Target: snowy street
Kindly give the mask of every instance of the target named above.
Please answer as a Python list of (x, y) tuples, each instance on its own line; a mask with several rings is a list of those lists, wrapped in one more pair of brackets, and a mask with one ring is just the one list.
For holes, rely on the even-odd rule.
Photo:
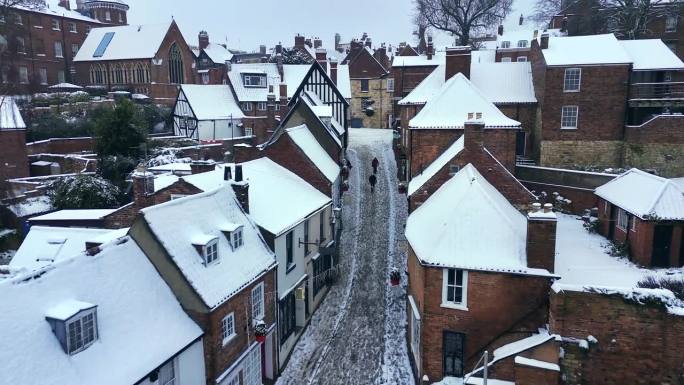
[[(402, 284), (393, 288), (389, 283), (389, 272), (394, 266), (404, 273), (403, 230), (406, 218), (406, 197), (397, 193), (397, 172), (391, 145), (392, 130), (351, 129), (348, 156), (352, 164), (349, 179), (350, 190), (344, 195), (343, 226), (340, 253), (341, 274), (319, 308), (296, 346), (288, 363), (277, 383), (282, 385), (289, 384), (408, 384), (413, 383), (407, 352), (405, 331), (406, 319), (405, 305), (406, 277), (402, 272)], [(368, 178), (372, 172), (371, 161), (376, 156), (380, 162), (375, 192), (371, 195)]]

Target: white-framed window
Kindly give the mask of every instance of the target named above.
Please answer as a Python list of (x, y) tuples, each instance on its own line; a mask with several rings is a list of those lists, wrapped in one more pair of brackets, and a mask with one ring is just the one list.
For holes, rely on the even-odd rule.
[(239, 373), (236, 373), (227, 380), (225, 381), (227, 382), (222, 382), (222, 384), (220, 385), (239, 385)]
[(218, 240), (214, 239), (216, 240), (213, 240), (208, 243), (203, 248), (203, 256), (206, 264), (209, 264), (218, 260)]
[(510, 62), (512, 61), (511, 58), (512, 57), (502, 57), (501, 60), (501, 62)]
[(28, 67), (24, 66), (20, 66), (19, 69), (19, 82), (22, 84), (28, 84), (29, 82), (28, 69)]
[(77, 54), (79, 50), (79, 45), (74, 43), (74, 44), (71, 45), (72, 57), (75, 57)]
[(248, 102), (244, 102), (243, 104), (242, 102), (242, 109), (245, 111), (252, 111), (252, 103)]
[(118, 16), (119, 23), (123, 23), (123, 14), (121, 13), (119, 13)]
[(111, 21), (111, 13), (110, 11), (106, 11), (105, 14), (105, 20), (107, 21)]
[(176, 385), (176, 364), (175, 359), (171, 359), (170, 361), (165, 364), (159, 369), (159, 373), (158, 382), (161, 385)]
[(626, 231), (628, 224), (629, 220), (629, 216), (627, 212), (619, 207), (617, 217), (617, 227), (624, 231)]
[(501, 44), (501, 48), (505, 49), (510, 48), (510, 46), (511, 42), (509, 41), (502, 41)]
[(266, 102), (258, 102), (257, 105), (257, 110), (262, 111), (266, 111), (268, 107)]
[(61, 28), (60, 23), (58, 19), (52, 19), (51, 21), (51, 25), (53, 30), (57, 31), (61, 30)]
[(448, 307), (463, 310), (467, 310), (467, 276), (468, 272), (466, 270), (456, 269), (443, 269), (443, 276), (442, 307)]
[(518, 56), (516, 60), (518, 61), (516, 62), (527, 62), (528, 60), (527, 56)]
[(57, 74), (58, 83), (64, 83), (66, 80), (65, 75), (65, 71), (63, 70), (59, 70)]
[(578, 106), (562, 106), (561, 123), (561, 129), (576, 129), (578, 125)]
[(566, 68), (564, 76), (564, 92), (579, 92), (581, 83), (581, 68)]
[(395, 88), (395, 80), (392, 78), (388, 78), (387, 81), (387, 91), (390, 92), (394, 92)]
[(25, 40), (23, 37), (18, 37), (16, 38), (17, 44), (17, 53), (24, 54), (26, 53), (26, 49)]
[(232, 234), (231, 235), (231, 243), (233, 250), (237, 249), (243, 245), (243, 235), (242, 228), (240, 228), (230, 233)]
[(253, 128), (251, 127), (245, 127), (245, 136), (252, 137), (253, 135)]
[(14, 14), (15, 24), (19, 25), (23, 25), (23, 19), (21, 15), (17, 13)]
[(517, 43), (517, 47), (520, 48), (526, 48), (528, 45), (528, 41), (526, 40), (519, 40)]
[(412, 296), (409, 295), (409, 300), (411, 316), (411, 348), (415, 359), (419, 359), (420, 357), (421, 328), (421, 321), (418, 309)]
[(40, 84), (42, 85), (46, 85), (48, 84), (47, 73), (47, 69), (45, 68), (39, 68), (39, 74)]
[(675, 32), (677, 29), (678, 20), (678, 16), (676, 15), (668, 15), (666, 18), (665, 27), (665, 31), (668, 32)]
[(244, 74), (243, 77), (243, 83), (245, 87), (263, 87), (263, 88), (267, 87), (267, 82), (266, 75), (258, 74)]
[(234, 313), (231, 313), (222, 319), (221, 326), (222, 345), (224, 346), (233, 339), (236, 335)]
[(54, 44), (55, 57), (58, 58), (63, 58), (63, 49), (62, 42), (60, 41), (55, 41)]
[(630, 230), (633, 232), (637, 232), (636, 231), (637, 216), (636, 218), (635, 216), (631, 218), (630, 226)]
[(1, 15), (0, 16), (0, 24), (5, 24), (6, 20), (5, 19), (5, 15), (3, 14)]
[(251, 294), (252, 318), (254, 319), (263, 320), (265, 315), (264, 298), (264, 286), (263, 282), (257, 285), (252, 289)]
[(96, 313), (96, 309), (82, 312), (77, 316), (69, 320), (66, 324), (66, 328), (67, 352), (72, 355), (86, 349), (96, 341), (98, 337)]
[(77, 24), (73, 22), (69, 22), (68, 25), (69, 32), (73, 33), (77, 33)]
[(262, 385), (261, 360), (261, 349), (257, 345), (248, 355), (248, 357), (243, 368), (243, 385)]
[(361, 92), (369, 92), (369, 80), (367, 79), (362, 79), (360, 82), (360, 86)]
[(207, 85), (208, 85), (210, 80), (209, 75), (209, 73), (202, 73), (201, 77), (202, 81), (202, 84)]

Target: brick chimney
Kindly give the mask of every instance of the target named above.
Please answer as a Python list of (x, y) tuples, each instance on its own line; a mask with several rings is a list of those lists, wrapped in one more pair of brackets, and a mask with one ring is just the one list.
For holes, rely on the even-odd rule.
[(192, 175), (203, 173), (207, 172), (214, 171), (215, 167), (215, 162), (212, 160), (196, 160), (198, 161), (193, 161), (190, 165)]
[(260, 49), (259, 50), (261, 51), (259, 51), (261, 55), (266, 55), (267, 48), (266, 45), (260, 45)]
[(60, 0), (58, 5), (68, 10), (71, 10), (70, 0)]
[(446, 57), (446, 72), (445, 76), (447, 81), (456, 74), (460, 72), (468, 78), (470, 77), (471, 55), (471, 46), (460, 46), (458, 47), (453, 47), (447, 48)]
[(276, 97), (274, 93), (269, 93), (267, 96), (267, 120), (269, 125), (273, 128), (277, 127), (278, 123), (275, 118), (275, 113)]
[(198, 35), (199, 48), (201, 49), (205, 49), (208, 47), (209, 43), (209, 36), (207, 31), (201, 31)]
[(287, 90), (288, 92), (288, 87), (287, 83), (281, 82), (279, 86), (280, 100), (280, 105), (284, 107), (287, 106), (288, 102), (288, 95)]
[(543, 49), (548, 49), (549, 43), (549, 36), (548, 32), (543, 32), (545, 33), (542, 33), (540, 41), (540, 48)]
[(504, 32), (504, 27), (503, 25), (499, 25), (498, 27), (497, 34), (500, 36), (502, 36)]
[(281, 43), (275, 46), (277, 47), (275, 48), (276, 54), (276, 63), (279, 75), (280, 75), (281, 82), (284, 81), (283, 57), (283, 48)]
[(330, 61), (330, 77), (334, 84), (337, 85), (338, 73), (338, 62), (336, 58), (331, 58)]
[[(233, 178), (231, 185), (235, 193), (236, 197), (242, 208), (246, 213), (249, 213), (249, 182), (244, 181), (242, 169), (242, 165), (237, 164), (239, 165), (235, 165), (235, 174)], [(227, 176), (224, 172), (224, 178)]]
[[(479, 149), (483, 147), (483, 140), (485, 123), (481, 120), (472, 118), (465, 122), (464, 127), (464, 148), (467, 150), (472, 150)], [(476, 113), (473, 113), (473, 116), (476, 116)]]
[(315, 49), (322, 48), (323, 43), (321, 38), (315, 37), (313, 41), (314, 46), (313, 48)]
[(369, 48), (372, 48), (372, 39), (370, 37), (365, 40), (365, 46)]
[(352, 51), (363, 48), (363, 44), (359, 41), (356, 39), (355, 39), (351, 41), (350, 46), (350, 50)]
[(432, 60), (434, 53), (434, 49), (433, 40), (432, 36), (428, 36), (427, 39), (427, 58), (428, 60)]
[(305, 40), (304, 36), (300, 36), (298, 33), (295, 37), (295, 41), (294, 46), (296, 48), (304, 48), (305, 44)]
[(549, 202), (543, 206), (539, 203), (534, 203), (532, 211), (528, 213), (527, 220), (527, 242), (526, 246), (527, 264), (528, 268), (538, 268), (545, 269), (552, 273), (554, 272), (555, 264), (556, 236), (557, 218), (552, 206)]
[(519, 18), (519, 26), (522, 26), (524, 22), (524, 17), (522, 13), (521, 14)]
[(306, 38), (305, 41), (305, 45), (309, 47), (310, 48), (314, 47), (313, 46), (312, 39), (310, 38)]
[(327, 70), (327, 53), (326, 49), (318, 48), (315, 53), (316, 57), (316, 61), (321, 65), (326, 72)]
[(147, 171), (143, 166), (139, 166), (133, 174), (132, 174), (134, 202), (138, 209), (145, 208), (154, 205), (154, 174)]

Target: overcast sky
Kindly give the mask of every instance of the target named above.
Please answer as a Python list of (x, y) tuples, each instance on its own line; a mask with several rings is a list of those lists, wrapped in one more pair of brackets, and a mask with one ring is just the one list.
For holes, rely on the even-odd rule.
[[(164, 22), (174, 17), (189, 44), (196, 45), (198, 32), (203, 29), (208, 30), (211, 42), (222, 43), (227, 42), (229, 47), (250, 51), (258, 50), (260, 43), (272, 47), (281, 40), (285, 46), (293, 46), (295, 34), (299, 33), (308, 37), (317, 36), (324, 40), (324, 46), (333, 48), (335, 32), (340, 32), (343, 42), (347, 42), (367, 31), (376, 44), (383, 42), (395, 44), (406, 40), (413, 45), (412, 27), (413, 0), (196, 0), (192, 1), (170, 0), (126, 0), (130, 7), (129, 24), (142, 24)], [(441, 35), (436, 41), (439, 46), (450, 44), (452, 39)], [(516, 8), (528, 7), (534, 0), (516, 0)]]

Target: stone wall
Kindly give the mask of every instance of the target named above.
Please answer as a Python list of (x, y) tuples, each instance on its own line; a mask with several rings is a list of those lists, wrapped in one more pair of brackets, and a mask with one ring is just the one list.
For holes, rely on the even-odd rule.
[(95, 146), (95, 139), (91, 137), (80, 137), (76, 138), (56, 138), (33, 142), (26, 144), (28, 155), (46, 154), (63, 154), (84, 153), (82, 152), (90, 153), (94, 152)]
[(540, 165), (548, 167), (563, 167), (588, 166), (604, 168), (613, 167), (618, 167), (622, 164), (623, 142), (618, 140), (612, 141), (597, 141), (583, 140), (579, 141), (567, 140), (552, 141), (544, 140), (541, 143)]
[[(361, 79), (351, 79), (351, 85), (352, 99), (350, 105), (351, 119), (362, 119), (362, 127), (377, 128), (388, 128), (388, 118), (393, 109), (393, 93), (387, 91), (387, 81), (384, 77), (377, 79), (368, 79), (369, 87), (368, 92), (361, 92)], [(374, 112), (372, 116), (368, 116), (363, 108), (364, 100), (371, 100), (375, 102), (372, 105)]]

